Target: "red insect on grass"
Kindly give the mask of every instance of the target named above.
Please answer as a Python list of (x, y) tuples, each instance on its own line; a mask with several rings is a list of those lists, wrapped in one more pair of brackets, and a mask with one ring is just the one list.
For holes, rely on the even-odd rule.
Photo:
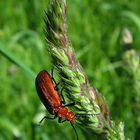
[[(76, 133), (77, 139), (77, 140), (79, 139), (75, 128), (74, 128), (73, 123), (75, 122), (76, 118), (76, 117), (73, 112), (67, 111), (69, 110), (65, 107), (68, 106), (73, 105), (73, 103), (68, 105), (65, 105), (63, 106), (60, 98), (58, 93), (55, 89), (55, 87), (52, 81), (53, 78), (50, 75), (47, 71), (44, 70), (42, 71), (37, 75), (35, 83), (37, 92), (39, 97), (46, 108), (50, 114), (54, 115), (54, 117), (52, 118), (48, 118), (50, 117), (45, 116), (41, 121), (45, 119), (45, 118), (50, 119), (54, 119), (58, 117), (58, 122), (61, 123), (65, 121), (69, 121), (70, 122)], [(65, 120), (62, 120), (63, 119)]]

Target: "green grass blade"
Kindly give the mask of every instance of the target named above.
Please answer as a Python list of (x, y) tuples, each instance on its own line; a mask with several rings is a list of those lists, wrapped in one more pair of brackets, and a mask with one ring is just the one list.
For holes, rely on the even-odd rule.
[(0, 43), (0, 53), (6, 58), (17, 66), (22, 70), (26, 73), (24, 74), (26, 74), (32, 79), (36, 78), (35, 77), (35, 73), (29, 68), (19, 60), (17, 60), (19, 59), (15, 57), (11, 52), (6, 49), (5, 49), (4, 45), (5, 46), (4, 44)]

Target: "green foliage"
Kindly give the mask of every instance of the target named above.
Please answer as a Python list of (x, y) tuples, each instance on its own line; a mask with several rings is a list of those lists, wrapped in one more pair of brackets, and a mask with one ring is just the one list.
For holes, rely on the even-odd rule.
[[(34, 81), (34, 73), (37, 74), (40, 70), (45, 69), (48, 71), (51, 69), (50, 60), (46, 47), (45, 37), (43, 32), (44, 24), (43, 20), (44, 12), (48, 5), (49, 0), (19, 0), (21, 1), (13, 0), (0, 0), (0, 69), (1, 73), (0, 80), (0, 126), (0, 140), (23, 139), (21, 140), (33, 139), (40, 140), (38, 139), (47, 140), (66, 140), (77, 139), (69, 123), (65, 123), (60, 125), (55, 121), (46, 120), (43, 124), (39, 125), (39, 122), (46, 112), (40, 107), (41, 103), (35, 90)], [(140, 139), (139, 131), (140, 127), (140, 124), (135, 124), (137, 116), (135, 116), (133, 111), (135, 106), (134, 97), (134, 91), (131, 90), (131, 80), (128, 74), (121, 68), (122, 62), (121, 58), (123, 54), (123, 49), (120, 43), (120, 36), (122, 29), (126, 26), (132, 31), (134, 38), (134, 49), (138, 50), (139, 46), (140, 26), (139, 12), (140, 10), (140, 2), (137, 0), (130, 2), (127, 0), (106, 1), (96, 0), (90, 1), (92, 0), (67, 0), (68, 33), (75, 50), (76, 50), (77, 56), (81, 64), (84, 68), (93, 86), (97, 88), (105, 97), (110, 109), (110, 115), (113, 120), (120, 121), (120, 120), (124, 121), (126, 136), (133, 140), (135, 139)], [(82, 132), (77, 128), (80, 140), (100, 139), (102, 138)]]

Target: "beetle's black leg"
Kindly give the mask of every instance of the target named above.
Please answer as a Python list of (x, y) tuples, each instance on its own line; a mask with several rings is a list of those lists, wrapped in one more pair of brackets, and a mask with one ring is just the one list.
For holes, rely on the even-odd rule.
[(74, 101), (73, 103), (67, 104), (62, 107), (67, 107), (76, 105), (76, 103)]
[(51, 71), (51, 78), (55, 85), (55, 90), (58, 91), (59, 90), (58, 85), (61, 83), (58, 83), (55, 81), (53, 73), (54, 73), (53, 70), (54, 72), (54, 68), (52, 68)]
[(95, 114), (76, 114), (74, 115), (78, 118), (79, 117), (84, 117), (93, 116), (101, 114), (99, 113)]
[(41, 120), (40, 122), (41, 124), (44, 119), (48, 119), (52, 120), (56, 118), (57, 116), (56, 115), (52, 118), (45, 116), (41, 119)]
[(62, 118), (58, 118), (58, 122), (61, 123), (65, 122), (67, 120), (64, 119), (63, 121)]
[(58, 85), (55, 80), (54, 77), (53, 72), (54, 74), (53, 69), (52, 67), (51, 72), (51, 78), (55, 85)]
[(65, 99), (62, 93), (65, 87), (64, 85), (61, 90), (59, 95), (61, 99), (62, 104), (63, 104), (67, 103), (65, 101)]

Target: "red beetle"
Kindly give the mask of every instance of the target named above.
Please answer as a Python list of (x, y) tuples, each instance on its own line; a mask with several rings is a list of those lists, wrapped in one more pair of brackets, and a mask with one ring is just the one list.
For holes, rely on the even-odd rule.
[[(58, 93), (55, 89), (55, 87), (52, 81), (52, 77), (50, 75), (47, 71), (43, 70), (44, 71), (39, 72), (39, 74), (37, 75), (35, 83), (37, 92), (39, 97), (50, 114), (54, 115), (54, 118), (49, 118), (46, 115), (42, 120), (45, 118), (52, 119), (56, 119), (55, 118), (58, 117), (59, 123), (66, 121), (69, 121), (74, 129), (76, 133), (77, 137), (77, 139), (79, 139), (76, 131), (73, 125), (74, 121), (75, 123), (76, 117), (73, 112), (68, 111), (68, 110), (64, 105), (63, 107)], [(65, 120), (62, 121), (63, 117)]]

